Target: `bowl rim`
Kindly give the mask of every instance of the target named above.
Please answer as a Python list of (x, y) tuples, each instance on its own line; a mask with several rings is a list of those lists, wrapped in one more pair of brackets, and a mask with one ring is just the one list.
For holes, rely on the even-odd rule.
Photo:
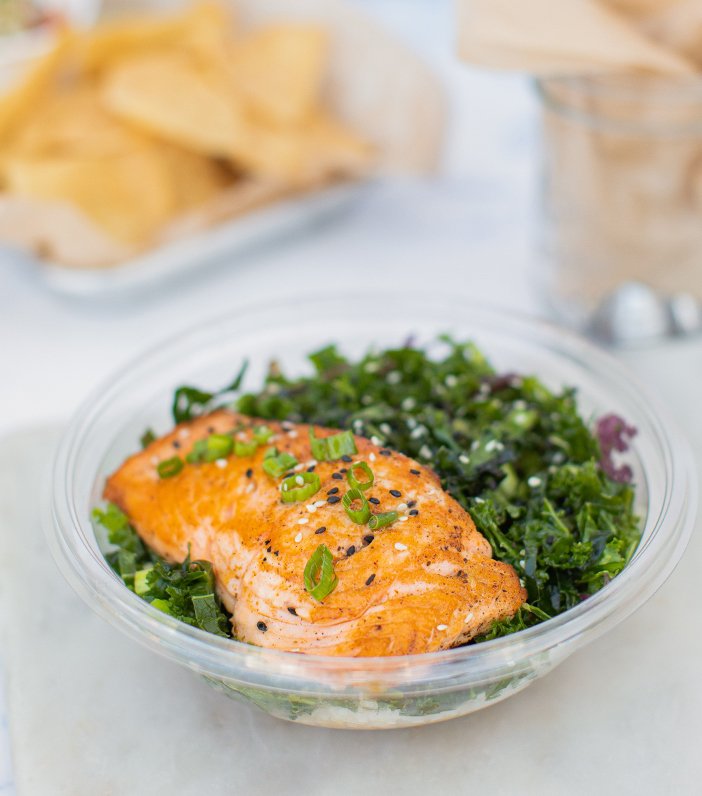
[[(260, 647), (228, 638), (222, 638), (185, 624), (162, 613), (130, 591), (86, 542), (85, 530), (93, 531), (88, 517), (82, 517), (72, 497), (75, 461), (93, 426), (120, 388), (140, 369), (152, 369), (213, 333), (219, 326), (253, 319), (263, 311), (290, 312), (291, 301), (258, 303), (191, 326), (163, 340), (120, 367), (84, 400), (65, 431), (55, 456), (45, 513), (45, 529), (54, 559), (70, 584), (96, 612), (153, 649), (204, 673), (248, 681), (272, 675), (302, 677), (321, 686), (320, 673), (345, 673), (347, 684), (392, 673), (411, 683), (417, 680), (416, 674), (432, 669), (428, 683), (468, 675), (472, 681), (494, 678), (496, 672), (515, 672), (530, 659), (559, 647), (567, 653), (616, 624), (642, 605), (670, 575), (682, 555), (690, 537), (697, 506), (694, 459), (689, 444), (669, 413), (619, 360), (576, 333), (523, 312), (477, 303), (465, 297), (400, 291), (402, 304), (413, 301), (438, 307), (460, 303), (462, 311), (475, 322), (491, 323), (515, 333), (536, 333), (553, 344), (556, 352), (599, 376), (640, 411), (662, 455), (667, 478), (664, 497), (655, 517), (648, 505), (642, 528), (644, 540), (625, 569), (597, 593), (562, 614), (525, 630), (476, 645), (405, 656), (359, 657), (311, 655)], [(313, 293), (295, 303), (296, 312), (330, 299), (329, 295)], [(345, 294), (344, 301), (354, 303), (354, 295)]]

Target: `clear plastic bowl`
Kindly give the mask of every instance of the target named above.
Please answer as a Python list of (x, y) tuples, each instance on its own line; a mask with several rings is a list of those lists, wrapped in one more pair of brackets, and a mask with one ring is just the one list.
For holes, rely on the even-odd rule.
[[(497, 702), (525, 688), (586, 643), (618, 624), (644, 603), (668, 577), (681, 556), (690, 534), (697, 501), (693, 462), (685, 440), (662, 408), (655, 406), (619, 362), (573, 334), (540, 322), (448, 298), (372, 294), (365, 296), (310, 299), (249, 309), (171, 338), (119, 372), (84, 404), (65, 433), (53, 470), (51, 511), (47, 531), (52, 551), (66, 578), (92, 609), (147, 647), (193, 670), (226, 695), (253, 703), (275, 716), (314, 725), (348, 728), (379, 728), (418, 725), (460, 716)], [(104, 560), (90, 518), (91, 508), (99, 503), (105, 476), (138, 447), (139, 436), (148, 425), (161, 432), (170, 428), (169, 406), (173, 388), (184, 383), (219, 387), (249, 358), (251, 364), (246, 385), (257, 387), (273, 357), (290, 373), (309, 368), (304, 356), (327, 342), (337, 342), (347, 354), (360, 354), (370, 346), (383, 347), (401, 344), (410, 334), (420, 344), (432, 343), (441, 332), (477, 342), (499, 370), (536, 373), (550, 386), (577, 385), (581, 410), (586, 417), (616, 411), (639, 429), (629, 459), (634, 469), (643, 528), (641, 543), (627, 568), (599, 592), (571, 610), (533, 628), (488, 642), (436, 653), (391, 658), (347, 658), (312, 656), (264, 649), (209, 634), (179, 622), (148, 605), (124, 586)]]

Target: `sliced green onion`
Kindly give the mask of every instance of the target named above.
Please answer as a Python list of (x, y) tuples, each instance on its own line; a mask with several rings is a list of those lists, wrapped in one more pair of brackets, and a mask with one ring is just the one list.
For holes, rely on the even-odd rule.
[(340, 432), (325, 438), (317, 438), (312, 427), (308, 431), (313, 458), (319, 461), (330, 461), (339, 459), (345, 455), (357, 454), (357, 450), (352, 432), (348, 431)]
[(344, 455), (351, 455), (357, 453), (354, 437), (351, 431), (344, 431), (326, 438), (327, 443), (331, 460), (335, 460), (340, 458)]
[(393, 523), (398, 519), (398, 512), (391, 511), (383, 513), (373, 514), (368, 521), (368, 527), (372, 530), (377, 530)]
[(225, 458), (232, 453), (234, 447), (234, 443), (231, 437), (227, 434), (213, 434), (205, 438), (195, 442), (191, 450), (186, 456), (186, 460), (190, 463), (213, 462), (221, 458)]
[(316, 600), (321, 602), (334, 590), (338, 583), (338, 577), (335, 575), (333, 557), (327, 546), (321, 543), (311, 556), (304, 569), (304, 581), (306, 590)]
[(235, 440), (234, 445), (234, 451), (237, 456), (246, 457), (254, 455), (259, 446), (258, 440), (254, 439), (250, 441)]
[(328, 457), (328, 449), (326, 439), (317, 438), (312, 427), (310, 427), (308, 432), (311, 448), (312, 457), (318, 461), (325, 461)]
[(278, 449), (275, 447), (269, 447), (264, 453), (264, 460), (266, 459), (273, 458), (277, 457), (279, 454)]
[(234, 446), (234, 442), (230, 435), (224, 434), (213, 434), (208, 437), (206, 442), (207, 448), (206, 452), (203, 458), (205, 462), (212, 462), (221, 458), (225, 458), (232, 453)]
[[(374, 475), (369, 465), (365, 462), (359, 462), (350, 466), (347, 473), (347, 479), (351, 487), (364, 491), (371, 487), (374, 483)], [(359, 469), (362, 470), (366, 475), (368, 480), (362, 482), (358, 481), (355, 475), (355, 471)]]
[(278, 454), (277, 452), (271, 455), (267, 452), (263, 462), (263, 470), (270, 476), (274, 478), (278, 478), (282, 476), (298, 463), (296, 458), (290, 454), (285, 452)]
[(186, 461), (189, 463), (198, 463), (204, 461), (204, 456), (207, 450), (207, 439), (200, 439), (194, 443), (190, 451), (186, 456)]
[(177, 456), (158, 462), (157, 469), (158, 474), (162, 479), (174, 477), (182, 471), (184, 464), (181, 458)]
[(140, 443), (143, 449), (147, 448), (150, 444), (156, 440), (156, 435), (151, 428), (147, 428), (144, 432), (140, 438)]
[(254, 438), (258, 444), (265, 444), (268, 440), (273, 435), (273, 431), (269, 427), (265, 425), (260, 425), (255, 428), (253, 434)]
[(305, 472), (299, 474), (288, 476), (280, 485), (282, 502), (289, 503), (305, 500), (318, 492), (321, 487), (321, 481), (318, 475), (313, 472), (311, 473)]
[[(356, 524), (365, 524), (371, 515), (369, 504), (361, 490), (356, 488), (352, 488), (346, 492), (342, 499), (342, 503), (347, 514)], [(361, 505), (361, 509), (353, 509), (352, 506), (355, 501), (360, 501)]]

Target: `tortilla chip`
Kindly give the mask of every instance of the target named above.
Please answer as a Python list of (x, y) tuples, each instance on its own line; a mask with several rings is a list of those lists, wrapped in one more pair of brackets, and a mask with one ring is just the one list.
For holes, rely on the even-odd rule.
[(0, 145), (10, 136), (39, 105), (45, 92), (51, 87), (57, 75), (64, 64), (73, 45), (73, 37), (65, 31), (59, 34), (55, 44), (45, 55), (35, 62), (16, 86), (0, 98)]
[(233, 84), (249, 102), (254, 112), (274, 124), (299, 123), (309, 116), (319, 100), (328, 47), (328, 36), (323, 29), (310, 26), (277, 25), (266, 27), (245, 37), (233, 50), (225, 65)]
[(97, 87), (92, 83), (49, 93), (26, 120), (11, 141), (9, 147), (13, 153), (31, 157), (52, 156), (75, 153), (87, 156), (100, 156), (113, 155), (133, 150), (138, 143), (141, 136), (103, 109)]
[(296, 183), (305, 183), (314, 180), (359, 174), (367, 169), (372, 159), (372, 150), (367, 144), (325, 113), (320, 111), (302, 124), (284, 127), (268, 125), (256, 125), (252, 145), (236, 153), (233, 162), (246, 170), (263, 177), (276, 178)]
[(216, 35), (221, 35), (222, 30), (231, 27), (229, 16), (221, 4), (212, 2), (199, 2), (174, 15), (138, 16), (99, 25), (82, 37), (80, 49), (80, 65), (85, 72), (94, 73), (110, 68), (120, 61), (161, 48), (191, 46), (197, 49), (203, 46)]
[(127, 243), (135, 243), (146, 239), (172, 216), (175, 205), (175, 198), (169, 177), (167, 164), (154, 147), (144, 147), (131, 152), (111, 157), (60, 156), (40, 159), (24, 158), (11, 159), (6, 164), (5, 175), (10, 191), (20, 195), (39, 199), (64, 201), (77, 207), (116, 238)]
[(105, 76), (102, 91), (102, 100), (105, 107), (122, 118), (170, 141), (200, 153), (215, 156), (225, 156), (235, 150), (249, 145), (249, 130), (243, 111), (229, 92), (208, 73), (198, 68), (185, 53), (160, 51), (134, 58), (119, 64)]

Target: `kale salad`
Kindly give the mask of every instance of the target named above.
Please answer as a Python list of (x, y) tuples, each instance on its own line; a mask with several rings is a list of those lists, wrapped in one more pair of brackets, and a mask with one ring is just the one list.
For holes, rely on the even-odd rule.
[[(437, 357), (410, 342), (399, 348), (369, 353), (355, 362), (330, 345), (310, 355), (312, 375), (291, 378), (272, 362), (261, 390), (240, 394), (247, 366), (242, 367), (233, 382), (217, 393), (190, 386), (179, 387), (173, 398), (173, 419), (177, 424), (217, 407), (227, 406), (255, 418), (309, 423), (348, 430), (424, 463), (437, 473), (444, 488), (469, 512), (479, 530), (491, 543), (494, 557), (513, 566), (528, 594), (527, 601), (511, 619), (497, 622), (473, 644), (523, 630), (566, 611), (601, 589), (627, 565), (639, 542), (641, 530), (635, 511), (631, 467), (615, 463), (613, 455), (625, 452), (636, 430), (616, 415), (585, 419), (580, 415), (573, 387), (554, 393), (532, 375), (497, 372), (476, 345), (443, 338), (444, 354)], [(94, 511), (95, 520), (105, 528), (111, 547), (106, 559), (129, 588), (161, 610), (189, 624), (222, 636), (231, 635), (229, 619), (215, 592), (212, 568), (208, 561), (165, 562), (146, 547), (122, 513), (112, 505)], [(141, 443), (147, 445), (155, 436), (147, 429)]]

